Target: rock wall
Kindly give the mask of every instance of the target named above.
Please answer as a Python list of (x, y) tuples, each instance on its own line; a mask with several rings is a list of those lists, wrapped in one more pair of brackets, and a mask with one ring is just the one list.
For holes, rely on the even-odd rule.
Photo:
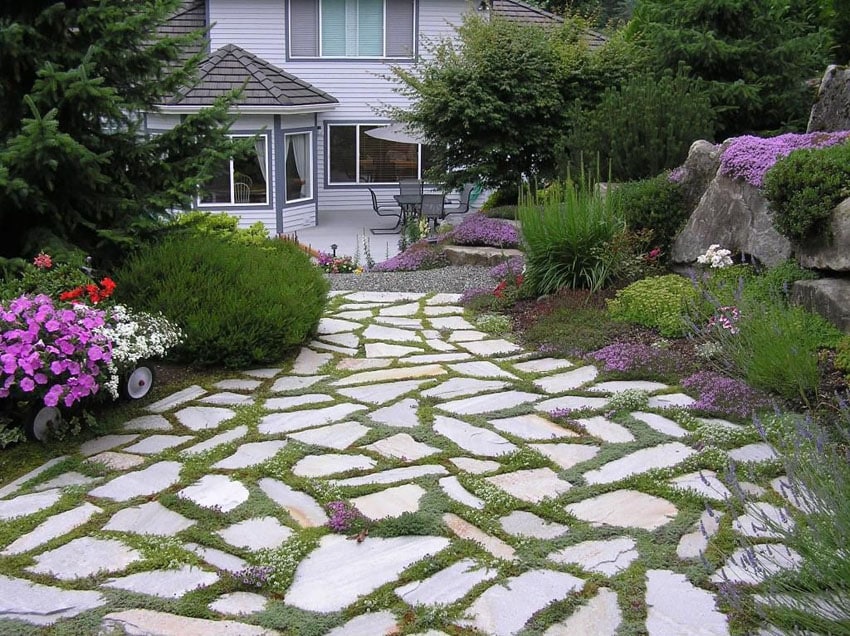
[(811, 110), (807, 132), (824, 131), (837, 131), (850, 129), (850, 69), (832, 65), (827, 68), (821, 82), (816, 101)]

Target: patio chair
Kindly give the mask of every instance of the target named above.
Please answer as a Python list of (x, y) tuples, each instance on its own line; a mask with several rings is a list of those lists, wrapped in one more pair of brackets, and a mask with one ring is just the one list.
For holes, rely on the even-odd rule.
[(402, 221), (402, 211), (400, 207), (397, 203), (388, 201), (379, 201), (375, 192), (372, 188), (368, 188), (371, 196), (373, 209), (377, 215), (381, 216), (396, 217), (396, 224), (390, 228), (375, 228), (370, 230), (374, 234), (384, 234), (395, 233), (400, 230), (400, 226)]
[(250, 203), (251, 186), (245, 182), (238, 181), (234, 183), (234, 197), (235, 203)]
[(427, 220), (429, 224), (430, 230), (428, 238), (428, 242), (436, 242), (436, 231), (437, 225), (445, 216), (445, 201), (443, 193), (427, 193), (422, 195), (421, 212), (420, 210), (421, 217)]
[(466, 183), (463, 187), (459, 199), (456, 204), (450, 207), (446, 207), (444, 213), (444, 217), (449, 215), (464, 214), (469, 211), (471, 195), (475, 186), (471, 183)]

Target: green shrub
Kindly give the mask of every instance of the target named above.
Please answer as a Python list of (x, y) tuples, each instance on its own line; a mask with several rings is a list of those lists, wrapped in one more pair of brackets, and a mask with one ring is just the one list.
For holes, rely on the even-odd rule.
[(781, 304), (787, 304), (793, 282), (800, 280), (813, 280), (818, 276), (810, 270), (802, 268), (795, 262), (789, 260), (779, 265), (765, 270), (745, 282), (744, 297), (755, 302)]
[(828, 232), (828, 222), (834, 207), (850, 194), (850, 143), (844, 143), (824, 148), (796, 150), (780, 160), (767, 172), (764, 182), (764, 193), (775, 213), (774, 222), (777, 229), (793, 241), (799, 243), (816, 236), (825, 236)]
[(165, 230), (170, 233), (189, 232), (195, 234), (213, 236), (248, 245), (263, 246), (268, 240), (268, 233), (265, 227), (261, 222), (257, 222), (246, 229), (239, 229), (237, 218), (226, 213), (214, 213), (198, 211), (190, 211), (176, 216)]
[(324, 306), (328, 285), (320, 270), (312, 265), (306, 255), (290, 242), (267, 240), (262, 246), (244, 245), (208, 235), (180, 233), (133, 256), (116, 275), (121, 282), (118, 294), (120, 300), (144, 311), (159, 311), (180, 326), (186, 336), (185, 342), (174, 352), (177, 359), (195, 364), (237, 367), (279, 360), (286, 349), (302, 343), (315, 328)]
[(688, 321), (686, 317), (699, 302), (699, 296), (696, 288), (690, 280), (674, 274), (651, 277), (640, 280), (617, 292), (616, 297), (608, 302), (608, 310), (612, 319), (620, 321), (633, 323), (656, 329), (665, 337), (680, 337), (688, 332)]
[(683, 162), (694, 139), (712, 139), (715, 117), (708, 98), (695, 81), (681, 74), (666, 73), (659, 78), (653, 75), (639, 75), (625, 82), (622, 86), (606, 89), (598, 106), (589, 111), (576, 109), (573, 130), (567, 142), (571, 159), (599, 157), (603, 165), (609, 165), (613, 180), (623, 181), (646, 178), (675, 167)]
[(846, 335), (840, 339), (836, 346), (836, 353), (834, 362), (835, 368), (844, 373), (850, 383), (850, 335)]
[(652, 230), (652, 245), (661, 247), (664, 252), (668, 252), (676, 235), (686, 223), (690, 212), (686, 207), (684, 195), (680, 186), (670, 180), (665, 173), (654, 178), (624, 183), (609, 191), (615, 205), (625, 218), (627, 227), (632, 231)]
[(607, 250), (600, 249), (625, 230), (622, 217), (606, 196), (589, 184), (567, 181), (549, 188), (538, 202), (522, 202), (519, 208), (519, 215), (525, 248), (526, 284), (535, 294), (550, 294), (564, 287), (597, 290), (603, 287), (613, 276), (614, 270)]

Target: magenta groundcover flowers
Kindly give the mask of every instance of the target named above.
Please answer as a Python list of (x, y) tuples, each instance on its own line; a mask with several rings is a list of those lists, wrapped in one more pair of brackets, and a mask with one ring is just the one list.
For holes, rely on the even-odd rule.
[(480, 213), (468, 214), (461, 223), (454, 229), (441, 237), (441, 241), (449, 241), (457, 245), (502, 247), (503, 248), (511, 248), (519, 246), (519, 234), (513, 225), (502, 220), (492, 218)]
[(63, 405), (69, 407), (84, 398), (95, 394), (99, 388), (99, 380), (106, 376), (112, 356), (111, 343), (101, 330), (105, 322), (105, 312), (82, 304), (70, 308), (54, 306), (53, 302), (46, 294), (33, 297), (22, 296), (5, 305), (0, 305), (0, 398), (13, 397), (23, 399), (42, 400), (45, 406)]

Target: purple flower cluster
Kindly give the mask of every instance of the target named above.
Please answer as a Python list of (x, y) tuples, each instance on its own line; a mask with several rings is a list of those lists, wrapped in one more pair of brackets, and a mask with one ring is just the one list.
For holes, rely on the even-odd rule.
[(480, 213), (468, 214), (458, 227), (442, 236), (441, 240), (450, 242), (458, 245), (499, 247), (508, 248), (517, 247), (519, 243), (519, 235), (515, 227), (511, 224), (501, 220), (490, 218)]
[(770, 138), (763, 138), (752, 136), (743, 136), (732, 139), (723, 154), (720, 165), (720, 173), (731, 178), (740, 178), (756, 188), (760, 188), (767, 172), (779, 159), (798, 149), (827, 147), (841, 143), (850, 137), (850, 131), (816, 132), (804, 134), (789, 133)]
[(477, 287), (475, 288), (467, 288), (462, 294), (459, 300), (459, 304), (463, 306), (468, 305), (476, 299), (486, 296), (492, 296), (493, 291), (492, 288), (483, 288)]
[(491, 268), (489, 272), (490, 277), (497, 281), (501, 281), (522, 274), (525, 266), (524, 256), (515, 256)]
[(332, 531), (339, 533), (344, 533), (349, 531), (355, 523), (361, 519), (360, 513), (351, 503), (344, 501), (331, 501), (326, 507), (329, 514), (329, 520), (327, 524)]
[(395, 256), (372, 267), (370, 271), (386, 272), (401, 271), (414, 271), (424, 269), (432, 269), (445, 266), (449, 263), (442, 251), (434, 248), (425, 241), (420, 241), (409, 246), (407, 250)]
[(271, 575), (273, 574), (273, 568), (269, 566), (262, 566), (252, 565), (238, 571), (230, 572), (233, 578), (245, 586), (260, 588), (267, 584)]
[(55, 406), (61, 402), (67, 407), (99, 391), (99, 379), (108, 375), (108, 367), (112, 357), (111, 343), (102, 330), (105, 323), (105, 312), (78, 303), (73, 309), (56, 307), (47, 295), (39, 295), (34, 297), (22, 296), (12, 301), (6, 307), (0, 304), (0, 399), (16, 395), (22, 398), (41, 399), (46, 406)]
[(702, 371), (690, 376), (682, 381), (682, 386), (696, 391), (699, 395), (698, 399), (690, 408), (722, 416), (736, 416), (742, 418), (750, 418), (755, 411), (771, 408), (771, 403), (767, 396), (738, 380), (726, 377), (711, 371)]
[(668, 181), (672, 183), (680, 183), (684, 179), (687, 174), (687, 172), (684, 166), (680, 166), (672, 170), (671, 170), (668, 176)]
[(596, 351), (589, 353), (588, 357), (604, 364), (604, 370), (625, 372), (638, 371), (647, 371), (661, 374), (675, 372), (685, 366), (685, 362), (680, 355), (671, 350), (638, 343), (617, 342)]

